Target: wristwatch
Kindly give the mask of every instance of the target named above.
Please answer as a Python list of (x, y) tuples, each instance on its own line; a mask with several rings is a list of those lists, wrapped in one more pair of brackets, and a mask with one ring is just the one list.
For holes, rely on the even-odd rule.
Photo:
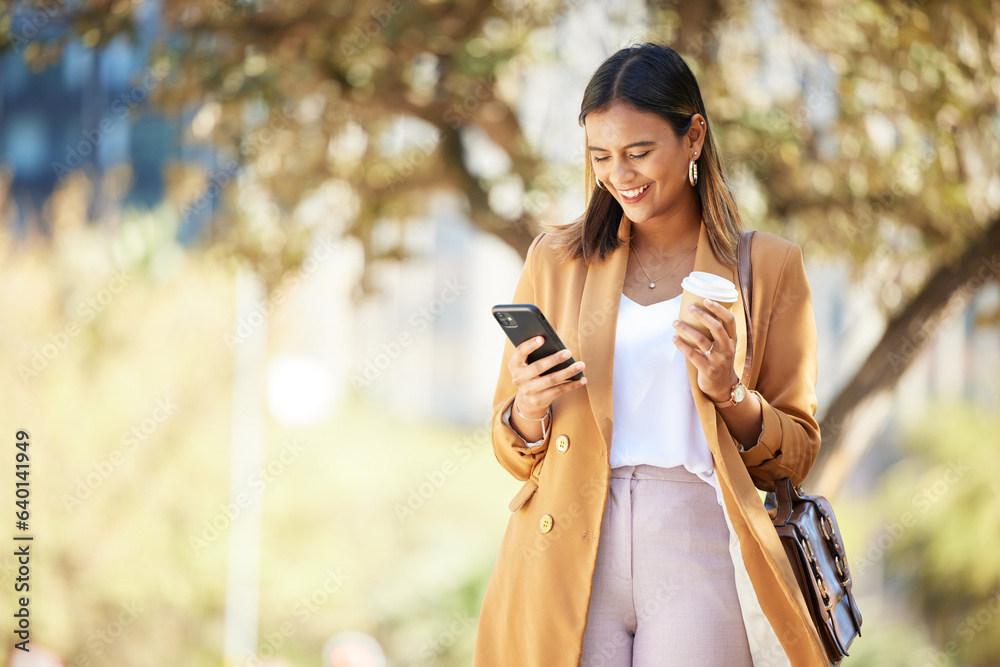
[(728, 407), (737, 405), (745, 399), (746, 395), (746, 389), (741, 380), (738, 380), (736, 384), (732, 387), (730, 399), (722, 402), (714, 403), (717, 407)]

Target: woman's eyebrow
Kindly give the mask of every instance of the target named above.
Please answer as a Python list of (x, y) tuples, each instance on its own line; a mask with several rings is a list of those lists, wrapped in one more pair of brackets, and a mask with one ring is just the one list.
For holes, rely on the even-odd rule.
[[(640, 146), (650, 146), (656, 143), (653, 141), (641, 141), (639, 142), (635, 142), (625, 146), (624, 149), (627, 149)], [(588, 150), (593, 151), (603, 151), (608, 152), (606, 149), (594, 146), (588, 146)]]

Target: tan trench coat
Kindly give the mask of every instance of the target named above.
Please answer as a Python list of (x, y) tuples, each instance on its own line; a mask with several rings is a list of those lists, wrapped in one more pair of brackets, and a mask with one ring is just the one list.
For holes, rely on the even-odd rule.
[[(474, 667), (578, 667), (580, 660), (598, 544), (610, 480), (609, 453), (613, 423), (612, 366), (617, 315), (628, 258), (628, 244), (621, 246), (602, 263), (586, 266), (582, 261), (560, 262), (551, 246), (551, 237), (542, 233), (530, 247), (512, 302), (537, 304), (576, 359), (585, 361), (588, 384), (554, 401), (551, 427), (545, 442), (532, 450), (500, 419), (517, 393), (506, 367), (514, 346), (506, 344), (493, 406), (492, 444), (499, 463), (524, 485), (509, 504), (512, 512), (482, 604), (475, 646)], [(694, 366), (688, 364), (692, 393), (714, 460), (726, 508), (740, 542), (744, 561), (760, 604), (793, 666), (828, 665), (805, 603), (754, 481), (766, 488), (770, 479), (787, 476), (799, 484), (812, 466), (821, 441), (815, 418), (816, 337), (811, 295), (798, 246), (770, 234), (757, 233), (752, 246), (755, 341), (750, 387), (763, 398), (763, 432), (757, 445), (742, 453), (713, 404), (698, 390)], [(710, 272), (737, 282), (736, 271), (714, 257), (703, 225), (695, 257), (695, 270)], [(743, 305), (734, 305), (738, 335), (735, 370), (742, 375), (746, 347)], [(623, 216), (619, 237), (628, 239), (630, 222)], [(545, 515), (553, 522), (548, 533), (539, 528)]]

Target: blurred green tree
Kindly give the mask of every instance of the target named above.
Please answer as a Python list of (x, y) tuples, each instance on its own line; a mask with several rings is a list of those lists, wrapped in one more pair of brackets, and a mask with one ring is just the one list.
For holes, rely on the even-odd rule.
[(1000, 486), (994, 472), (1000, 468), (1000, 450), (995, 446), (1000, 422), (995, 414), (987, 414), (962, 406), (946, 406), (934, 414), (942, 415), (915, 425), (905, 439), (908, 457), (890, 469), (880, 482), (873, 505), (884, 509), (884, 516), (892, 518), (884, 536), (890, 538), (881, 563), (887, 581), (905, 591), (928, 624), (933, 643), (939, 648), (933, 655), (923, 656), (927, 664), (984, 667), (996, 665), (1000, 650), (1000, 561), (995, 557), (1000, 545)]
[[(823, 446), (809, 483), (833, 494), (875, 437), (887, 417), (891, 390), (941, 324), (959, 312), (984, 283), (997, 280), (1000, 262), (1000, 116), (996, 111), (1000, 80), (1000, 40), (995, 17), (980, 2), (876, 2), (842, 3), (784, 0), (773, 5), (786, 33), (777, 31), (765, 9), (746, 2), (723, 2), (715, 17), (700, 17), (701, 32), (689, 31), (673, 44), (681, 53), (698, 58), (699, 78), (723, 146), (732, 155), (731, 169), (751, 183), (742, 211), (756, 228), (774, 228), (809, 244), (808, 252), (840, 258), (877, 295), (887, 322), (883, 335), (859, 369), (821, 413)], [(693, 3), (653, 3), (657, 24), (683, 22)]]
[(826, 133), (794, 120), (801, 109), (790, 115), (794, 137), (786, 149), (784, 137), (766, 130), (755, 137), (756, 147), (779, 143), (756, 174), (766, 186), (770, 217), (789, 223), (830, 252), (846, 257), (874, 292), (878, 290), (888, 323), (883, 335), (859, 369), (822, 413), (824, 443), (813, 478), (828, 492), (836, 489), (866, 449), (889, 412), (888, 394), (941, 324), (960, 312), (981, 286), (997, 281), (1000, 270), (1000, 119), (997, 103), (1000, 92), (1000, 39), (995, 12), (976, 1), (940, 3), (867, 1), (858, 3), (780, 2), (784, 24), (821, 55), (835, 74), (832, 93), (802, 100), (806, 115), (833, 106)]
[[(1000, 247), (1000, 121), (997, 114), (1000, 56), (995, 18), (982, 3), (780, 1), (769, 7), (730, 0), (703, 3), (648, 0), (650, 37), (674, 45), (694, 66), (734, 173), (748, 185), (740, 192), (747, 220), (757, 228), (777, 228), (829, 255), (843, 258), (880, 292), (888, 327), (869, 357), (823, 413), (824, 446), (814, 476), (827, 493), (835, 491), (887, 415), (886, 396), (937, 327), (985, 282), (996, 280)], [(574, 2), (513, 0), (272, 2), (233, 0), (164, 0), (162, 35), (155, 62), (168, 75), (152, 96), (166, 111), (191, 114), (190, 137), (212, 141), (241, 166), (239, 187), (222, 187), (234, 179), (228, 168), (211, 175), (182, 166), (172, 167), (174, 203), (188, 211), (201, 206), (214, 185), (224, 192), (227, 204), (215, 216), (207, 241), (251, 263), (270, 286), (303, 257), (309, 238), (318, 231), (359, 239), (369, 263), (405, 255), (404, 247), (373, 242), (378, 225), (400, 225), (423, 210), (433, 189), (463, 193), (473, 223), (523, 254), (558, 192), (570, 182), (563, 168), (545, 163), (521, 127), (515, 85), (524, 70), (550, 55), (530, 37), (574, 7)], [(119, 34), (134, 34), (134, 14), (142, 3), (90, 0), (64, 12), (71, 30), (90, 46), (102, 46)], [(42, 68), (57, 57), (61, 43), (24, 39), (13, 12), (51, 15), (59, 2), (22, 2), (1, 11), (0, 30), (33, 67)], [(487, 178), (471, 167), (468, 146), (471, 134), (485, 136), (506, 156), (507, 173)], [(499, 206), (501, 189), (515, 181), (523, 194), (519, 206)]]

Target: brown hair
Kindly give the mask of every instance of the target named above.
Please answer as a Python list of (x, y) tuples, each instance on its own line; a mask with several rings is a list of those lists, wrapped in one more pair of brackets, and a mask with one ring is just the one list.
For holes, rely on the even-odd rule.
[[(607, 59), (596, 71), (587, 86), (582, 101), (579, 122), (583, 127), (588, 113), (605, 110), (612, 102), (620, 100), (638, 110), (654, 113), (666, 119), (679, 139), (689, 131), (695, 112), (707, 117), (697, 81), (685, 61), (669, 46), (647, 43), (620, 50)], [(566, 259), (582, 259), (586, 262), (601, 261), (622, 244), (617, 232), (625, 212), (611, 193), (596, 186), (592, 163), (588, 157), (585, 161), (585, 182), (588, 204), (585, 214), (571, 224), (552, 229), (555, 245)], [(715, 255), (722, 261), (734, 266), (737, 262), (737, 243), (743, 227), (732, 191), (724, 172), (710, 127), (706, 124), (706, 135), (701, 155), (697, 158), (698, 179), (695, 191), (702, 205), (703, 215), (710, 244)]]

